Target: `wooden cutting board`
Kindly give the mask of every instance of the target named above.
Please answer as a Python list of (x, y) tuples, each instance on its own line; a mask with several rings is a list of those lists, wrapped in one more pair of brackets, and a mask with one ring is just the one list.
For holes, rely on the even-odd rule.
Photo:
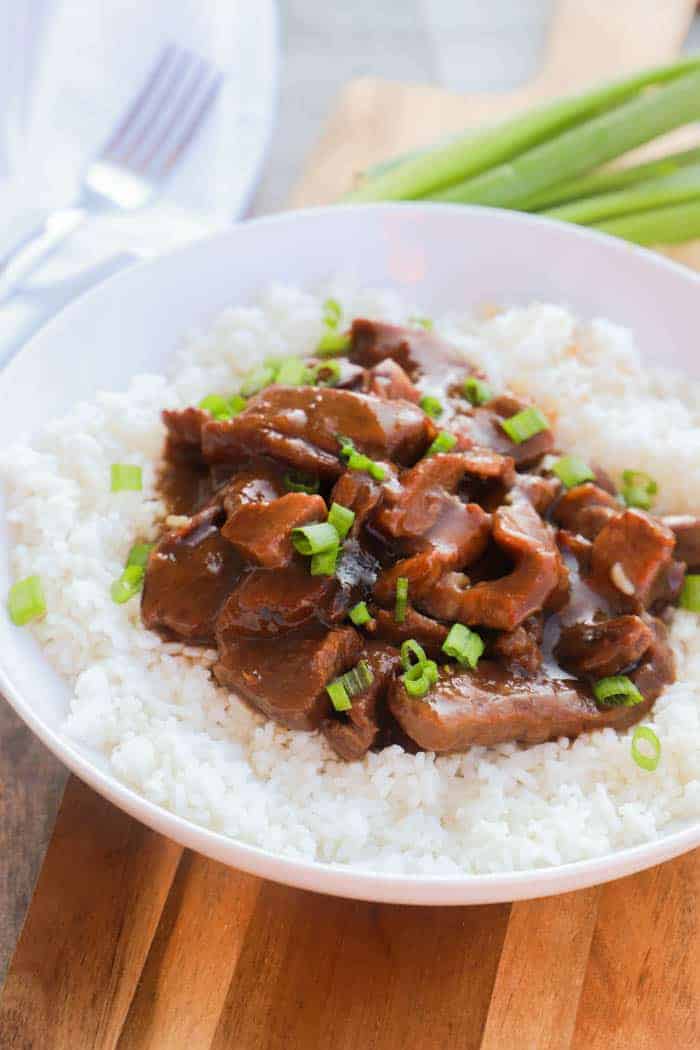
[[(418, 908), (369, 904), (328, 898), (262, 881), (193, 854), (141, 826), (71, 778), (0, 1003), (1, 1050), (201, 1050), (394, 1050), (453, 1047), (468, 1050), (691, 1050), (700, 1046), (700, 856), (696, 853), (620, 882), (550, 899), (470, 908)], [(296, 205), (334, 200), (366, 164), (477, 122), (510, 113), (536, 99), (572, 91), (594, 80), (673, 57), (684, 38), (694, 0), (566, 0), (559, 4), (543, 71), (533, 83), (508, 95), (461, 97), (430, 87), (365, 80), (348, 85), (294, 197)]]

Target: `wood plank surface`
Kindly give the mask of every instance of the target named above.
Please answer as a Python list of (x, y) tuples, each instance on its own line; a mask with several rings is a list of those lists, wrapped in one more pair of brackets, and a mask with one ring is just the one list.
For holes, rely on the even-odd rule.
[[(470, 908), (413, 908), (338, 900), (263, 882), (187, 853), (131, 820), (71, 779), (0, 1005), (0, 1047), (9, 1050), (171, 1050), (282, 1050), (394, 1050), (457, 1047), (473, 1050), (593, 1050), (622, 1047), (682, 1050), (700, 1046), (699, 869), (697, 853), (619, 883), (546, 900)], [(354, 170), (446, 131), (516, 110), (533, 99), (571, 90), (591, 80), (671, 57), (679, 46), (692, 11), (692, 0), (665, 0), (662, 19), (656, 0), (561, 0), (543, 72), (529, 87), (500, 97), (458, 97), (430, 87), (364, 80), (348, 86), (294, 198), (305, 204), (338, 198)]]

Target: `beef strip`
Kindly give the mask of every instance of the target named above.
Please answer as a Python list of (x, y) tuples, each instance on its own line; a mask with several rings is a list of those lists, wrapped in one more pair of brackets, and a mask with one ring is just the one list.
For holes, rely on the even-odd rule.
[(237, 582), (242, 568), (241, 559), (232, 546), (222, 537), (218, 525), (223, 516), (218, 508), (212, 507), (194, 517), (181, 527), (166, 533), (151, 553), (146, 571), (141, 606), (142, 619), (145, 626), (191, 642), (213, 643), (215, 621), (221, 607)]
[(396, 399), (402, 399), (418, 404), (421, 396), (419, 391), (401, 366), (391, 358), (387, 358), (366, 371), (363, 390), (367, 393), (383, 398)]
[(541, 648), (543, 637), (543, 619), (541, 615), (533, 615), (512, 631), (497, 634), (488, 648), (489, 655), (505, 662), (511, 672), (532, 675), (536, 675), (542, 664), (543, 656)]
[(400, 666), (399, 652), (383, 644), (367, 643), (359, 658), (366, 660), (373, 675), (373, 680), (367, 689), (352, 698), (352, 707), (346, 714), (335, 713), (323, 722), (321, 728), (330, 745), (340, 757), (348, 761), (360, 760), (377, 741), (383, 722), (387, 688), (394, 674)]
[(362, 639), (351, 626), (328, 630), (318, 623), (307, 625), (303, 630), (273, 638), (257, 639), (244, 638), (222, 618), (217, 629), (219, 660), (213, 671), (218, 683), (237, 693), (263, 714), (292, 729), (311, 730), (317, 728), (330, 713), (331, 705), (325, 686), (334, 678), (356, 664), (362, 648)]
[(203, 454), (207, 462), (235, 462), (254, 453), (265, 454), (322, 477), (337, 477), (345, 468), (339, 457), (339, 435), (351, 438), (358, 450), (375, 459), (393, 459), (400, 463), (410, 463), (423, 453), (436, 432), (433, 423), (417, 406), (407, 401), (388, 400), (347, 390), (328, 388), (271, 386), (249, 401), (247, 409), (231, 420), (209, 422), (203, 428)]
[(636, 612), (648, 608), (655, 596), (655, 589), (671, 565), (675, 539), (671, 530), (658, 520), (638, 509), (628, 509), (609, 520), (596, 537), (592, 546), (590, 584), (595, 590), (604, 595), (614, 608), (622, 612)]
[(529, 407), (529, 403), (513, 396), (504, 394), (494, 398), (486, 404), (472, 409), (469, 414), (458, 415), (451, 424), (451, 429), (458, 438), (459, 446), (466, 448), (476, 445), (494, 450), (513, 459), (517, 467), (527, 467), (536, 463), (554, 448), (554, 437), (551, 430), (547, 429), (519, 444), (513, 442), (502, 427), (502, 421)]
[(652, 621), (654, 638), (639, 666), (630, 676), (645, 699), (642, 703), (632, 706), (597, 707), (591, 691), (580, 681), (548, 678), (544, 673), (530, 678), (512, 677), (496, 662), (482, 660), (475, 671), (464, 671), (450, 667), (441, 669), (439, 682), (425, 698), (413, 698), (408, 695), (400, 678), (392, 682), (389, 691), (389, 708), (402, 728), (422, 749), (439, 752), (462, 751), (473, 745), (490, 746), (513, 740), (533, 744), (564, 736), (575, 737), (584, 732), (607, 727), (623, 730), (645, 716), (664, 687), (673, 680), (674, 670), (672, 653), (667, 643), (663, 623)]
[(567, 530), (593, 541), (604, 526), (623, 509), (619, 501), (607, 491), (592, 482), (586, 482), (567, 491), (555, 506), (552, 515), (553, 520)]
[(378, 608), (372, 610), (373, 622), (364, 628), (368, 635), (381, 639), (398, 646), (408, 639), (414, 639), (421, 645), (429, 657), (436, 658), (441, 655), (442, 646), (448, 635), (448, 627), (421, 613), (409, 605), (403, 623), (396, 623), (393, 610)]
[(578, 623), (562, 628), (558, 642), (553, 651), (559, 664), (565, 669), (578, 677), (589, 677), (595, 679), (621, 674), (634, 667), (649, 648), (654, 639), (654, 630), (637, 615), (625, 615), (591, 623)]
[(312, 576), (309, 571), (308, 561), (297, 556), (286, 568), (273, 572), (262, 569), (253, 569), (245, 573), (227, 598), (219, 617), (219, 628), (238, 632), (243, 636), (277, 635), (297, 629), (318, 618), (329, 625), (343, 619), (346, 603), (339, 601), (340, 591), (336, 578), (329, 576)]
[(673, 554), (680, 562), (684, 562), (690, 570), (697, 570), (700, 566), (700, 517), (692, 515), (665, 515), (660, 520), (673, 532), (676, 539), (676, 546)]
[(508, 502), (513, 502), (520, 498), (528, 501), (543, 518), (562, 491), (562, 482), (556, 477), (544, 477), (540, 475), (525, 473), (516, 474), (514, 483), (508, 494)]
[(227, 483), (220, 491), (220, 499), (228, 517), (231, 518), (243, 506), (253, 504), (270, 502), (284, 495), (286, 491), (284, 480), (285, 469), (280, 465), (270, 460), (258, 459), (245, 464)]
[(292, 530), (301, 526), (324, 521), (327, 515), (326, 504), (321, 496), (292, 492), (270, 502), (249, 503), (239, 507), (228, 519), (222, 530), (222, 534), (245, 559), (267, 569), (278, 569), (287, 567), (295, 556), (292, 542)]
[(383, 498), (384, 490), (383, 485), (373, 480), (370, 475), (363, 472), (347, 470), (338, 480), (334, 486), (331, 494), (330, 503), (334, 502), (348, 509), (352, 510), (355, 515), (350, 534), (355, 537), (359, 535), (365, 523), (372, 514)]
[(172, 461), (201, 461), (202, 437), (202, 431), (205, 424), (211, 420), (211, 415), (204, 410), (194, 407), (189, 407), (182, 410), (164, 410), (161, 415), (166, 428), (165, 458)]
[(529, 616), (544, 609), (553, 593), (561, 590), (564, 577), (564, 567), (550, 527), (543, 523), (529, 503), (519, 502), (510, 506), (502, 506), (494, 513), (492, 529), (494, 540), (514, 562), (514, 570), (500, 579), (482, 581), (463, 590), (455, 580), (455, 586), (421, 600), (425, 610), (440, 619), (453, 620), (472, 626), (480, 625), (511, 632)]
[(437, 370), (443, 370), (450, 365), (459, 366), (463, 372), (469, 369), (457, 350), (435, 334), (418, 327), (405, 327), (364, 319), (354, 319), (351, 329), (351, 343), (350, 354), (351, 360), (366, 367), (371, 367), (391, 357), (414, 380), (422, 375), (428, 375)]

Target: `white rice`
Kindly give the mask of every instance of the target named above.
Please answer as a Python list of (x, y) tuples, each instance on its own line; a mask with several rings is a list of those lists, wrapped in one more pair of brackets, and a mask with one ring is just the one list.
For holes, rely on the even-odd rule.
[[(177, 357), (173, 377), (139, 376), (125, 394), (104, 394), (42, 430), (31, 443), (10, 449), (3, 462), (16, 538), (11, 564), (16, 577), (40, 574), (49, 608), (44, 620), (32, 626), (54, 668), (70, 682), (74, 691), (64, 731), (80, 744), (103, 751), (114, 774), (155, 803), (224, 834), (290, 856), (394, 872), (446, 874), (506, 871), (575, 861), (646, 841), (700, 816), (700, 634), (696, 616), (677, 611), (672, 629), (679, 679), (656, 704), (650, 720), (662, 744), (662, 759), (653, 775), (639, 769), (630, 756), (630, 735), (608, 731), (528, 748), (511, 745), (454, 756), (408, 755), (395, 746), (350, 765), (335, 759), (320, 735), (286, 731), (255, 715), (212, 682), (208, 670), (212, 656), (184, 646), (163, 644), (140, 625), (138, 601), (116, 606), (108, 593), (134, 539), (153, 535), (164, 508), (154, 494), (154, 466), (162, 444), (161, 408), (191, 404), (209, 392), (232, 388), (236, 375), (269, 354), (306, 353), (320, 335), (320, 303), (330, 291), (343, 302), (346, 317), (364, 314), (401, 321), (421, 311), (386, 293), (325, 288), (320, 295), (274, 286), (257, 306), (226, 310), (209, 333), (189, 340)], [(482, 319), (455, 314), (437, 323), (437, 329), (498, 380), (531, 394), (557, 419), (561, 444), (617, 474), (625, 467), (643, 468), (661, 480), (660, 508), (677, 512), (700, 508), (700, 393), (686, 379), (642, 371), (632, 335), (604, 320), (582, 325), (562, 307), (535, 305)], [(111, 462), (140, 463), (144, 469), (144, 492), (111, 494), (108, 483)]]

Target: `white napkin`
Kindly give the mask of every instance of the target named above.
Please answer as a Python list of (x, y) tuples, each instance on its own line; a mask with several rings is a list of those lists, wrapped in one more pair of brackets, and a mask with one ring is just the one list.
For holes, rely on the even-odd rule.
[(51, 300), (50, 312), (54, 312), (63, 287), (68, 298), (75, 294), (74, 278), (88, 266), (123, 260), (128, 256), (148, 257), (228, 223), (243, 212), (258, 173), (271, 126), (276, 92), (277, 38), (275, 0), (27, 0), (5, 5), (0, 22), (0, 185), (0, 254), (48, 208), (72, 203), (85, 159), (98, 149), (141, 86), (163, 46), (173, 40), (211, 59), (226, 75), (215, 106), (153, 206), (130, 214), (114, 213), (94, 218), (65, 245), (16, 303), (0, 305), (0, 358), (18, 326), (25, 331), (27, 315), (42, 313), (41, 296)]

